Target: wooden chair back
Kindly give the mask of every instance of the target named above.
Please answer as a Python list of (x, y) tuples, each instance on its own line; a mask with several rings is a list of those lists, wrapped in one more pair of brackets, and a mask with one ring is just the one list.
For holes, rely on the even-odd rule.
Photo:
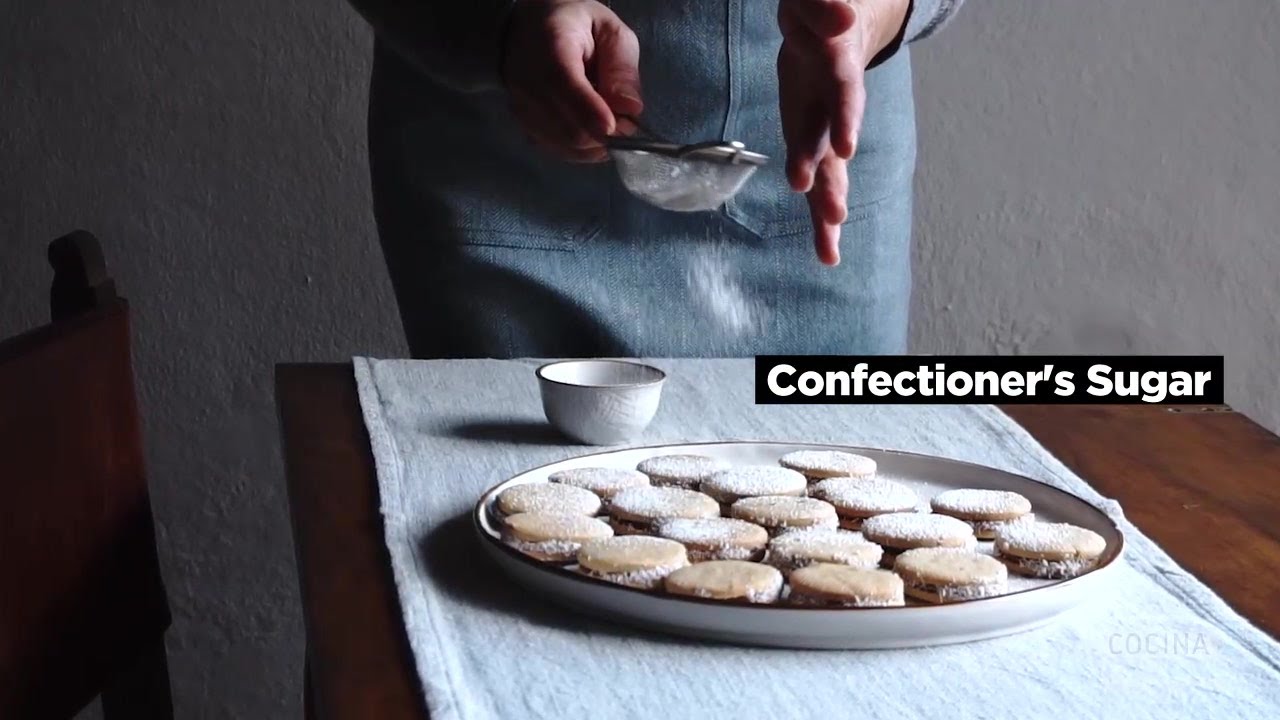
[(117, 295), (95, 238), (80, 230), (52, 242), (48, 254), (55, 273), (51, 295), (52, 323), (0, 343), (0, 718), (70, 718), (99, 695), (106, 718), (171, 718), (172, 708), (163, 643), (171, 616), (158, 564), (131, 361), (128, 303)]

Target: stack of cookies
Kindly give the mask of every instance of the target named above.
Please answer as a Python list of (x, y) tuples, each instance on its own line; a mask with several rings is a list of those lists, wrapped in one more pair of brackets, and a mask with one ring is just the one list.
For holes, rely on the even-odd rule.
[(891, 607), (913, 602), (935, 604), (962, 602), (1007, 594), (1009, 573), (1040, 579), (1066, 579), (1092, 570), (1105, 550), (1104, 538), (1084, 528), (1036, 521), (1029, 500), (1015, 492), (956, 488), (931, 497), (925, 510), (915, 490), (903, 483), (879, 477), (874, 459), (846, 452), (805, 450), (784, 455), (776, 465), (733, 466), (718, 459), (696, 455), (664, 455), (647, 458), (634, 469), (584, 467), (554, 472), (547, 482), (512, 486), (499, 494), (493, 510), (500, 516), (504, 542), (527, 556), (604, 581), (634, 588), (728, 602), (833, 607)]

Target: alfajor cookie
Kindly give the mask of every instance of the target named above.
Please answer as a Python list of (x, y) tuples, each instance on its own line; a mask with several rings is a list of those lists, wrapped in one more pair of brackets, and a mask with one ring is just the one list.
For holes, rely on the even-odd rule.
[(1095, 567), (1106, 548), (1105, 538), (1090, 530), (1065, 523), (1036, 523), (1032, 522), (1005, 528), (997, 536), (995, 542), (996, 557), (1007, 565), (1010, 570), (1024, 576), (1047, 579), (1066, 579), (1085, 573)]
[(898, 554), (906, 550), (925, 547), (948, 547), (974, 549), (977, 543), (971, 527), (963, 521), (944, 515), (911, 512), (877, 515), (864, 521), (861, 529), (864, 538), (881, 546), (885, 552), (880, 563), (885, 567), (893, 567), (894, 560)]
[(783, 585), (783, 577), (777, 569), (757, 563), (734, 560), (720, 560), (693, 564), (675, 571), (664, 579), (664, 588), (672, 594), (727, 601), (744, 601), (750, 603), (773, 603), (779, 598)]
[(804, 496), (808, 486), (807, 478), (798, 472), (777, 466), (756, 465), (730, 468), (714, 473), (700, 484), (700, 490), (726, 506), (746, 497), (775, 496)]
[(846, 565), (826, 564), (816, 564), (796, 570), (789, 577), (789, 601), (795, 605), (829, 607), (895, 607), (904, 605), (904, 585), (901, 578), (888, 570), (857, 568)]
[(883, 552), (879, 546), (866, 540), (858, 533), (828, 529), (797, 530), (780, 535), (769, 542), (766, 562), (786, 574), (803, 567), (819, 563), (839, 564), (863, 568), (874, 568), (879, 565)]
[(594, 516), (600, 513), (602, 507), (601, 500), (596, 494), (581, 488), (561, 484), (539, 483), (528, 483), (513, 486), (506, 489), (497, 496), (496, 507), (502, 515), (512, 515), (522, 513), (546, 513)]
[(617, 584), (640, 589), (655, 589), (661, 587), (663, 579), (673, 572), (689, 564), (684, 546), (672, 540), (645, 536), (624, 536), (594, 540), (583, 543), (577, 554), (578, 570), (585, 575)]
[(931, 508), (936, 513), (951, 516), (969, 523), (978, 539), (992, 539), (1004, 528), (1033, 520), (1031, 503), (1027, 498), (1015, 492), (965, 488), (945, 491), (931, 499)]
[(852, 530), (859, 529), (866, 518), (882, 514), (913, 511), (920, 500), (912, 489), (902, 484), (882, 478), (862, 478), (840, 477), (822, 480), (811, 489), (812, 496), (830, 503), (836, 508), (841, 527)]
[(639, 463), (636, 469), (650, 478), (654, 485), (681, 487), (687, 489), (697, 489), (700, 484), (714, 473), (726, 468), (728, 464), (706, 456), (686, 454), (678, 454), (651, 457)]
[(671, 518), (659, 520), (653, 523), (652, 530), (656, 536), (674, 540), (684, 545), (692, 562), (701, 562), (713, 560), (758, 560), (763, 556), (769, 539), (768, 533), (763, 527), (741, 520), (729, 518), (710, 517), (706, 518)]
[(614, 534), (610, 526), (603, 521), (583, 515), (539, 513), (519, 513), (505, 518), (502, 536), (506, 544), (533, 558), (546, 562), (559, 563), (569, 563), (574, 560), (583, 542), (610, 537)]
[(548, 482), (563, 484), (581, 488), (594, 493), (606, 502), (618, 492), (629, 487), (648, 486), (650, 482), (648, 476), (636, 470), (620, 468), (584, 467), (566, 469), (552, 473), (548, 478)]
[(704, 494), (695, 491), (673, 487), (642, 486), (623, 489), (613, 496), (609, 505), (610, 523), (617, 534), (647, 534), (655, 521), (668, 518), (712, 518), (720, 516), (720, 506), (715, 500)]
[(846, 452), (826, 450), (802, 450), (786, 454), (779, 461), (780, 466), (800, 472), (813, 482), (832, 477), (871, 477), (877, 472), (877, 463), (869, 457)]
[(929, 547), (906, 550), (896, 557), (893, 570), (903, 579), (906, 595), (933, 604), (941, 604), (985, 598), (1004, 594), (1007, 590), (1007, 570), (1001, 562), (990, 556), (962, 548)]
[(837, 517), (834, 507), (825, 502), (807, 497), (764, 496), (745, 498), (734, 503), (729, 510), (732, 517), (754, 523), (765, 528), (772, 537), (789, 530), (818, 527), (834, 529), (837, 525)]

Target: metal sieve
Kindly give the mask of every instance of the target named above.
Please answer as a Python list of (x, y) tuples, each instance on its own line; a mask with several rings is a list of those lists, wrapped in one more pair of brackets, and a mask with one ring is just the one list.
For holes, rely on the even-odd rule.
[(621, 181), (630, 193), (653, 205), (670, 211), (683, 212), (711, 211), (720, 207), (737, 193), (756, 170), (768, 162), (768, 156), (746, 150), (742, 143), (735, 141), (713, 141), (683, 145), (661, 138), (632, 117), (626, 117), (639, 131), (635, 137), (609, 137), (606, 146), (614, 162)]

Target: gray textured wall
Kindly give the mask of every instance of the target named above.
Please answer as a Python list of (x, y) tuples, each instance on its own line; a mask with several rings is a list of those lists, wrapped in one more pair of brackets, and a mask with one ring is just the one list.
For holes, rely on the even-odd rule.
[(41, 248), (53, 236), (79, 225), (93, 230), (103, 240), (118, 283), (134, 304), (135, 354), (164, 566), (176, 617), (169, 644), (179, 718), (300, 718), (301, 625), (272, 394), (272, 364), (283, 360), (341, 359), (355, 353), (402, 354), (394, 304), (373, 235), (363, 147), (364, 103), (370, 37), (341, 0), (256, 3), (202, 0), (154, 5), (87, 0), (75, 3), (6, 3), (0, 47), (0, 336), (44, 320), (48, 277)]
[(919, 348), (951, 352), (1091, 352), (1213, 353), (1226, 355), (1228, 401), (1273, 429), (1280, 426), (1276, 360), (1280, 353), (1280, 61), (1280, 4), (1273, 0), (1230, 0), (1210, 5), (1192, 0), (1076, 0), (1070, 3), (969, 1), (954, 25), (921, 51), (919, 78), (921, 149), (917, 221), (917, 302), (913, 332)]
[[(42, 257), (46, 240), (74, 226), (90, 227), (104, 238), (120, 284), (136, 304), (136, 354), (165, 566), (178, 621), (169, 643), (180, 716), (190, 718), (296, 717), (301, 634), (271, 392), (273, 362), (404, 352), (370, 220), (362, 135), (369, 37), (341, 1), (260, 3), (190, 0), (180, 10), (91, 0), (79, 3), (5, 3), (0, 52), (0, 336), (43, 322), (47, 276)], [(1228, 355), (1230, 401), (1273, 428), (1280, 427), (1280, 398), (1276, 386), (1280, 196), (1280, 58), (1271, 39), (1280, 35), (1280, 7), (1272, 0), (1231, 0), (1208, 16), (1195, 0), (1081, 0), (1071, 3), (1004, 3), (970, 0), (958, 21), (917, 53), (921, 134), (916, 345), (923, 352), (1220, 352)]]

